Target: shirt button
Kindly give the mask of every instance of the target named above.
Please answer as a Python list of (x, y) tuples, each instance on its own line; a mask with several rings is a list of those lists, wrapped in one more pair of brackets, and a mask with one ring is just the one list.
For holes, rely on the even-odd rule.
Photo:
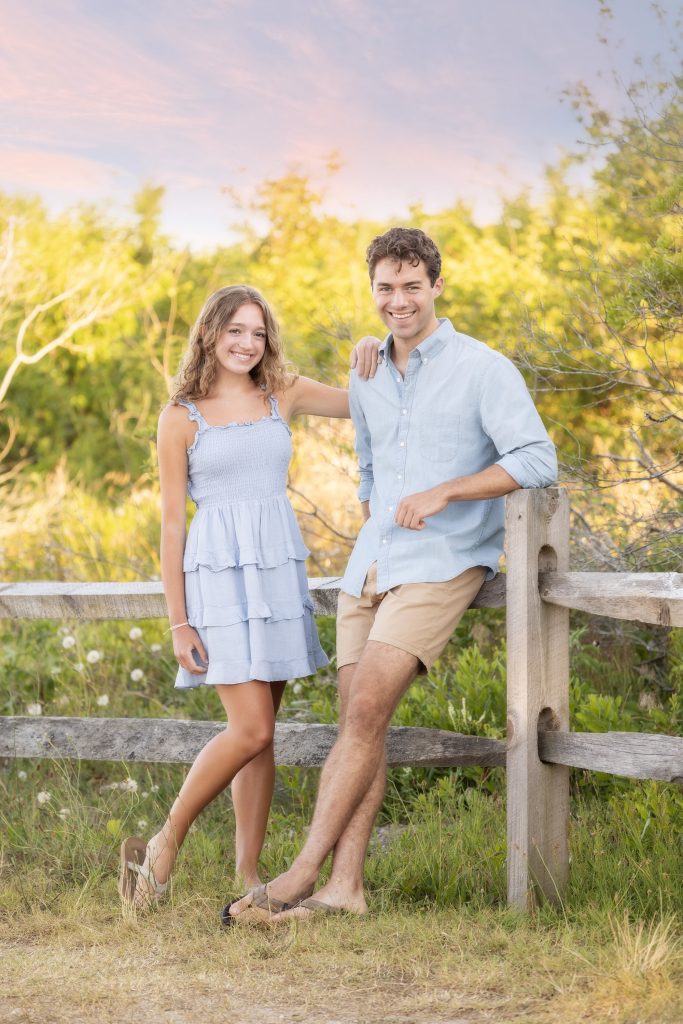
[(387, 542), (387, 538), (383, 538), (382, 541), (383, 544), (386, 544)]
[(398, 479), (402, 479), (402, 474), (399, 473), (398, 475), (397, 473), (397, 477)]
[(400, 375), (396, 377), (396, 381), (400, 383), (401, 382), (401, 378)]
[(406, 415), (407, 413), (407, 409), (402, 409), (402, 414)]
[(389, 511), (393, 511), (395, 506), (391, 505), (387, 507)]
[(426, 357), (422, 360), (423, 364), (426, 364), (428, 361), (428, 357)]
[(400, 443), (400, 447), (404, 447), (405, 446), (405, 442), (401, 441)]

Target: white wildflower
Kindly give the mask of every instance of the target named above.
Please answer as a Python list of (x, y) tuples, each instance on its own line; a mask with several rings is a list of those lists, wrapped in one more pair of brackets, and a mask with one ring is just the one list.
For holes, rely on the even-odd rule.
[(53, 665), (50, 669), (50, 675), (54, 677), (58, 676), (61, 670), (59, 666), (57, 665)]
[(138, 831), (144, 831), (147, 827), (148, 823), (146, 819), (139, 819), (136, 826)]
[(98, 662), (101, 658), (101, 652), (97, 650), (92, 650), (87, 653), (86, 657), (86, 661), (90, 664), (94, 664)]
[(143, 634), (140, 627), (135, 626), (130, 629), (129, 634), (129, 638), (132, 640), (137, 640), (141, 638)]
[(150, 794), (146, 791), (142, 791), (141, 794), (141, 798), (144, 799), (148, 797), (149, 795)]
[(74, 664), (74, 668), (77, 672), (82, 673), (84, 670), (84, 666), (82, 662), (78, 662)]
[(131, 671), (130, 675), (130, 679), (134, 682), (139, 682), (144, 676), (143, 670), (139, 668), (136, 668)]
[(42, 806), (49, 802), (51, 798), (51, 794), (46, 791), (40, 791), (37, 795), (37, 803)]
[(42, 715), (42, 704), (39, 702), (34, 702), (26, 705), (26, 711), (29, 716), (38, 716)]
[(150, 791), (153, 793), (158, 793), (160, 786), (156, 784), (152, 784), (150, 787)]
[(66, 820), (70, 814), (70, 810), (64, 807), (59, 810), (58, 815), (61, 820)]
[(298, 682), (293, 685), (292, 690), (295, 695), (298, 695), (302, 693), (303, 687), (301, 683)]
[(159, 643), (155, 643), (151, 644), (150, 649), (152, 652), (157, 653), (162, 650), (162, 645)]
[(119, 789), (122, 791), (134, 793), (138, 791), (138, 786), (137, 782), (133, 779), (129, 777), (123, 781), (119, 785)]
[(67, 650), (73, 648), (76, 644), (76, 639), (71, 635), (65, 635), (62, 640), (62, 647)]
[(96, 701), (97, 705), (101, 707), (105, 707), (109, 705), (109, 697), (107, 694), (103, 694), (98, 696)]
[(19, 770), (17, 773), (17, 778), (21, 781), (25, 781), (27, 780), (28, 776), (27, 772), (23, 770)]

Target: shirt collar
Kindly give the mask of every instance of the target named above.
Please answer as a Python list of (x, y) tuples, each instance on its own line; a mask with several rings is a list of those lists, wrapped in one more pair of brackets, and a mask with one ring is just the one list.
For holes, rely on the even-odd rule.
[[(446, 318), (438, 318), (440, 326), (418, 345), (413, 351), (418, 353), (422, 360), (434, 358), (444, 347), (447, 343), (455, 338), (457, 334), (451, 322)], [(390, 355), (393, 342), (393, 337), (390, 332), (383, 341), (378, 350), (378, 354), (386, 360)]]

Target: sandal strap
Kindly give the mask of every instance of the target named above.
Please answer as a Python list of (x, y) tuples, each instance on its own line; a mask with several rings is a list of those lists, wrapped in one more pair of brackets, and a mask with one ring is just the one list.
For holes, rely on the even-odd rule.
[(164, 883), (158, 882), (155, 878), (152, 870), (145, 867), (139, 863), (128, 861), (127, 864), (128, 868), (143, 878), (156, 895), (160, 896), (164, 894), (168, 887), (168, 881)]

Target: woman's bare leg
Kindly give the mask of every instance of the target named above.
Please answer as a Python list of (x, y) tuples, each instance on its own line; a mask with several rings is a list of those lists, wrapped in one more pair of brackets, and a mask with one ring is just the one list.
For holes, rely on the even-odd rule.
[[(162, 828), (147, 844), (147, 856), (144, 867), (151, 868), (157, 883), (166, 882), (173, 868), (177, 854), (191, 825), (201, 811), (227, 786), (242, 767), (269, 747), (272, 743), (274, 727), (274, 708), (270, 685), (259, 680), (240, 684), (215, 686), (228, 717), (228, 724), (225, 730), (210, 740), (200, 752), (190, 770)], [(139, 902), (144, 902), (144, 894), (140, 893)]]
[[(233, 779), (231, 789), (235, 818), (235, 873), (237, 886), (239, 890), (252, 888), (259, 884), (258, 863), (264, 841), (274, 787), (275, 771), (273, 746), (272, 741), (268, 747), (255, 757), (238, 772)], [(286, 682), (274, 682), (269, 684), (272, 698), (274, 717), (279, 709)]]

